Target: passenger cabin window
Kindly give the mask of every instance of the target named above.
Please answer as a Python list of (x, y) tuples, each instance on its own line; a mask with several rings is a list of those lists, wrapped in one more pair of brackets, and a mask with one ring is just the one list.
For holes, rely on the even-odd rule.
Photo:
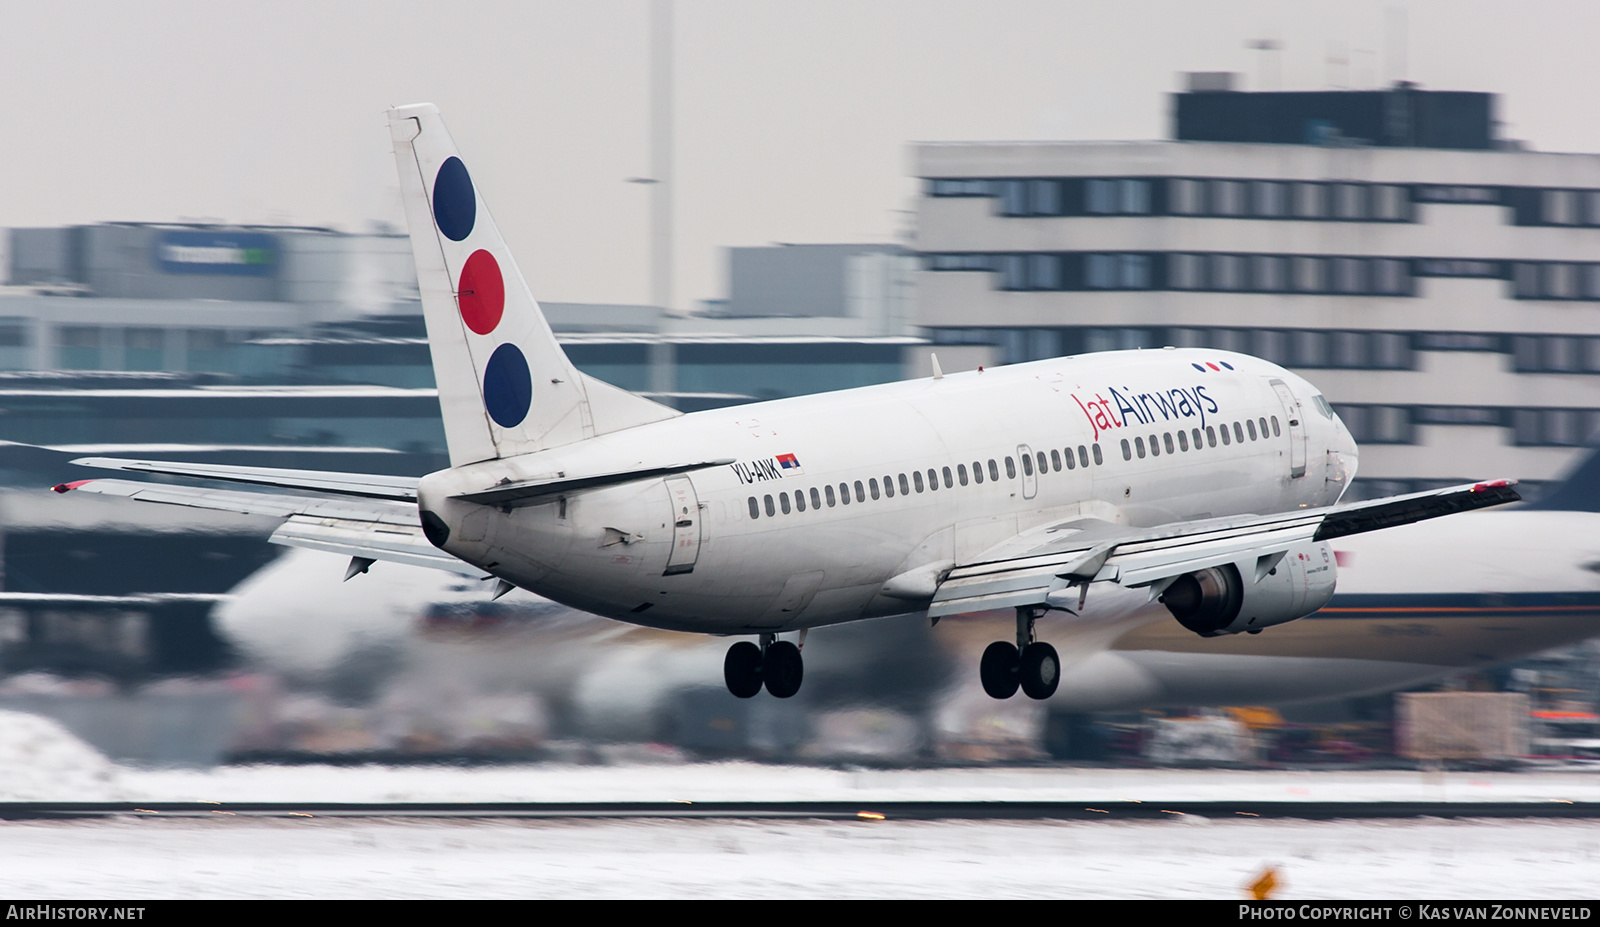
[(788, 494), (785, 491), (779, 494), (779, 501), (781, 509), (784, 514), (789, 514), (791, 510), (791, 507)]
[(973, 473), (974, 479), (977, 484), (982, 484), (984, 481), (984, 474), (981, 462), (975, 461), (973, 465)]
[(1046, 467), (1047, 462), (1045, 453), (1041, 451), (1036, 453), (1038, 472), (1042, 474), (1047, 472)]
[[(853, 483), (857, 502), (865, 502), (866, 496), (863, 484), (859, 479)], [(873, 493), (873, 497), (877, 498), (877, 491), (874, 485)]]
[(1259, 418), (1259, 431), (1262, 439), (1265, 439), (1268, 433), (1268, 423), (1266, 417)]
[(999, 481), (999, 475), (997, 463), (994, 459), (990, 459), (987, 461), (989, 478), (993, 481)]
[(1228, 427), (1225, 423), (1221, 429), (1221, 436), (1223, 445), (1227, 446), (1231, 444), (1231, 435)]
[(885, 496), (892, 499), (895, 494), (894, 484), (892, 476), (886, 475), (883, 479), (883, 488)]
[(1073, 452), (1071, 448), (1068, 448), (1064, 456), (1066, 468), (1069, 470), (1075, 469), (1076, 465), (1076, 460)]
[(1152, 457), (1159, 456), (1161, 452), (1160, 449), (1160, 445), (1156, 435), (1151, 435), (1149, 439), (1150, 452)]
[(1172, 433), (1163, 433), (1163, 440), (1166, 453), (1170, 454), (1174, 453), (1174, 445)]
[(1178, 446), (1180, 451), (1187, 452), (1189, 449), (1188, 437), (1186, 432), (1180, 430), (1177, 434)]
[(1034, 469), (1031, 455), (1022, 455), (1022, 461), (1023, 471), (1026, 476), (1034, 476)]
[(1207, 425), (1206, 429), (1207, 445), (1213, 448), (1217, 446), (1217, 439), (1214, 427)]
[[(825, 494), (828, 507), (836, 507), (836, 497), (834, 487), (830, 484), (825, 487)], [(846, 493), (846, 499), (848, 499), (848, 495)]]
[(759, 517), (759, 509), (758, 500), (752, 495), (748, 500), (749, 513), (751, 518), (755, 519)]
[(1015, 462), (1013, 458), (1008, 455), (1005, 459), (1007, 477), (1011, 479), (1015, 479), (1017, 475), (1017, 471)]
[[(953, 488), (954, 484), (951, 470), (947, 465), (941, 469), (945, 488)], [(963, 470), (961, 482), (965, 486), (966, 480), (964, 470)]]
[(773, 496), (768, 494), (764, 496), (764, 505), (767, 517), (771, 517), (776, 514)]
[(1271, 421), (1273, 436), (1277, 437), (1281, 435), (1278, 418), (1275, 416), (1271, 416)]
[(906, 496), (910, 491), (909, 484), (905, 473), (898, 474), (898, 483), (901, 494)]
[(809, 491), (813, 510), (814, 509), (820, 509), (822, 506), (820, 495), (818, 489), (813, 486)]
[(968, 476), (967, 469), (965, 464), (958, 464), (957, 473), (960, 485), (964, 486), (968, 485)]
[(1244, 439), (1244, 436), (1239, 422), (1235, 421), (1233, 424), (1234, 437), (1237, 443), (1243, 443)]
[(1192, 428), (1192, 441), (1194, 449), (1198, 450), (1202, 448), (1202, 435), (1199, 427)]
[[(1102, 452), (1099, 444), (1095, 443), (1092, 447), (1094, 461), (1097, 466), (1103, 464)], [(1080, 445), (1080, 455), (1082, 455), (1083, 449)], [(1089, 466), (1085, 460), (1084, 466)]]
[(1138, 458), (1142, 459), (1146, 457), (1146, 452), (1143, 439), (1142, 437), (1135, 437), (1134, 442), (1135, 450)]
[(803, 512), (807, 509), (805, 493), (802, 489), (795, 492), (795, 505), (798, 511)]
[(1121, 440), (1121, 446), (1123, 454), (1125, 460), (1132, 461), (1132, 452), (1130, 442), (1125, 438)]
[(921, 494), (924, 490), (924, 484), (922, 475), (920, 471), (913, 471), (912, 476), (912, 481), (916, 492)]
[(876, 478), (870, 478), (868, 483), (871, 499), (876, 500), (880, 498), (880, 491)]
[(1062, 465), (1059, 451), (1052, 449), (1050, 453), (1050, 458), (1053, 470), (1058, 472), (1062, 469)]

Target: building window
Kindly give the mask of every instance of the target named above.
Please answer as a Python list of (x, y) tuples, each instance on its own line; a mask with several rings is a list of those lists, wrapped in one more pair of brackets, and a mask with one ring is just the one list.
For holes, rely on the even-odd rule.
[(1291, 363), (1288, 348), (1288, 339), (1285, 332), (1268, 329), (1258, 329), (1253, 332), (1253, 354), (1274, 363), (1283, 364)]
[(1220, 216), (1239, 216), (1245, 213), (1244, 203), (1245, 186), (1242, 182), (1230, 180), (1212, 180), (1211, 185), (1213, 213)]
[(1030, 202), (1030, 211), (1033, 215), (1044, 216), (1060, 215), (1062, 211), (1061, 205), (1060, 182), (1053, 180), (1032, 180), (1028, 182)]
[(1242, 282), (1241, 266), (1243, 262), (1241, 256), (1225, 254), (1213, 254), (1211, 258), (1211, 289), (1232, 291), (1240, 289)]
[(1380, 184), (1372, 187), (1373, 211), (1374, 218), (1387, 221), (1405, 221), (1408, 217), (1406, 187), (1389, 184)]
[(1202, 271), (1202, 257), (1195, 254), (1176, 253), (1167, 255), (1168, 275), (1168, 283), (1171, 288), (1183, 290), (1199, 289), (1203, 288)]
[(1028, 258), (1029, 266), (1029, 284), (1032, 289), (1052, 290), (1061, 289), (1060, 258), (1053, 254), (1029, 254)]
[(1283, 291), (1286, 287), (1285, 259), (1269, 255), (1257, 255), (1252, 258), (1254, 288), (1261, 291), (1274, 292)]
[(1151, 287), (1150, 258), (1145, 254), (1125, 254), (1120, 256), (1121, 286), (1128, 289), (1145, 289)]
[(1294, 333), (1295, 356), (1297, 366), (1314, 368), (1327, 366), (1328, 353), (1326, 332), (1315, 330), (1301, 330)]
[(1576, 191), (1568, 190), (1551, 189), (1543, 191), (1543, 218), (1546, 223), (1558, 225), (1571, 225), (1576, 223)]
[(72, 325), (60, 327), (57, 331), (59, 345), (58, 364), (65, 369), (80, 369), (93, 370), (104, 369), (101, 347), (101, 329), (97, 326), (83, 326)]
[(1005, 180), (999, 182), (1001, 197), (1001, 214), (1007, 216), (1022, 216), (1028, 214), (1027, 191), (1027, 182), (1022, 180)]
[(1114, 287), (1116, 280), (1116, 265), (1114, 256), (1105, 254), (1089, 254), (1086, 259), (1086, 280), (1088, 288), (1105, 289)]
[(1334, 275), (1336, 292), (1348, 294), (1358, 294), (1366, 292), (1366, 262), (1358, 258), (1341, 257), (1334, 259)]
[(1551, 298), (1566, 299), (1575, 298), (1578, 294), (1578, 267), (1572, 264), (1562, 263), (1551, 263), (1543, 265), (1544, 277), (1544, 295)]
[(1117, 194), (1115, 181), (1103, 179), (1089, 179), (1086, 184), (1086, 211), (1091, 214), (1108, 215), (1116, 212), (1116, 198)]
[(1515, 295), (1520, 298), (1536, 298), (1539, 294), (1539, 270), (1538, 265), (1525, 262), (1520, 262), (1515, 265), (1513, 284)]
[(1199, 215), (1204, 212), (1203, 195), (1203, 185), (1200, 181), (1184, 178), (1174, 178), (1168, 181), (1169, 197), (1169, 212), (1179, 215)]
[(1264, 181), (1252, 181), (1251, 188), (1253, 212), (1256, 216), (1272, 218), (1286, 215), (1286, 199), (1285, 186), (1282, 182)]
[(1366, 199), (1366, 189), (1363, 185), (1350, 183), (1341, 183), (1333, 185), (1336, 218), (1348, 220), (1358, 220), (1367, 218)]
[(1326, 203), (1325, 188), (1323, 184), (1302, 182), (1294, 184), (1295, 192), (1295, 216), (1301, 218), (1323, 218), (1326, 214)]
[(1372, 358), (1373, 366), (1384, 369), (1412, 369), (1412, 361), (1409, 338), (1405, 334), (1393, 332), (1376, 332), (1371, 334), (1373, 344)]
[(1026, 267), (1025, 255), (1017, 254), (1007, 254), (1000, 256), (1001, 288), (1008, 290), (1021, 290), (1027, 288)]
[(1299, 292), (1318, 293), (1327, 291), (1327, 272), (1325, 259), (1313, 257), (1295, 257), (1293, 261), (1294, 267), (1294, 289)]
[(1410, 291), (1406, 262), (1399, 260), (1386, 258), (1373, 261), (1374, 279), (1374, 290), (1379, 293), (1390, 295), (1402, 295)]
[(1143, 179), (1124, 179), (1119, 182), (1120, 202), (1120, 211), (1125, 214), (1135, 215), (1150, 214), (1151, 208), (1150, 181)]

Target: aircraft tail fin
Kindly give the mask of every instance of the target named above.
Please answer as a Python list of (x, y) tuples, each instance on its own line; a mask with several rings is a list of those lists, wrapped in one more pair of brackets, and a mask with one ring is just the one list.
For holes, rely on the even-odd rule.
[(1564, 511), (1600, 512), (1600, 446), (1591, 446), (1587, 455), (1570, 471), (1562, 482), (1548, 490), (1536, 500), (1522, 507), (1526, 509)]
[(527, 453), (679, 415), (671, 408), (603, 384), (580, 373), (562, 351), (486, 207), (435, 106), (416, 103), (389, 110), (390, 127), (452, 466)]

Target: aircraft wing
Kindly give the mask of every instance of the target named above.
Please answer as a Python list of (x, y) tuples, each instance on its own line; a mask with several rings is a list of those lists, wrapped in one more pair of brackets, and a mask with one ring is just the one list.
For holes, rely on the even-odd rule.
[(1113, 581), (1128, 587), (1151, 587), (1153, 596), (1180, 575), (1226, 563), (1239, 563), (1244, 576), (1260, 579), (1294, 546), (1520, 500), (1513, 481), (1499, 480), (1351, 503), (1267, 515), (1204, 519), (1145, 528), (1130, 528), (1095, 519), (1075, 519), (1030, 530), (951, 570), (937, 588), (928, 610), (931, 617), (1029, 605), (1065, 606), (1079, 599), (1071, 590), (1094, 581)]
[(101, 478), (55, 486), (57, 492), (80, 491), (130, 498), (139, 501), (285, 518), (268, 540), (275, 544), (320, 550), (369, 561), (394, 561), (480, 577), (484, 572), (437, 549), (424, 537), (415, 504), (386, 499), (360, 498), (331, 498), (289, 494), (227, 490)]

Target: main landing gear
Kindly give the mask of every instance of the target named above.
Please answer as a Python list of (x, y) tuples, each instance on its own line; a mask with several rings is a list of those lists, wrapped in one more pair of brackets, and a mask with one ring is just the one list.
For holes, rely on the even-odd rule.
[(766, 633), (760, 635), (760, 645), (747, 641), (741, 641), (732, 645), (727, 652), (724, 663), (725, 682), (730, 693), (740, 698), (752, 698), (765, 686), (768, 692), (779, 699), (793, 697), (800, 689), (803, 677), (803, 661), (800, 649), (796, 644), (776, 639), (776, 634)]
[(980, 661), (980, 676), (985, 692), (993, 698), (1004, 699), (1012, 697), (1019, 687), (1032, 699), (1046, 699), (1056, 691), (1060, 678), (1060, 661), (1056, 651), (1050, 644), (1035, 640), (1034, 621), (1046, 611), (1037, 605), (1016, 608), (1017, 626), (1017, 642), (997, 641), (987, 647)]

